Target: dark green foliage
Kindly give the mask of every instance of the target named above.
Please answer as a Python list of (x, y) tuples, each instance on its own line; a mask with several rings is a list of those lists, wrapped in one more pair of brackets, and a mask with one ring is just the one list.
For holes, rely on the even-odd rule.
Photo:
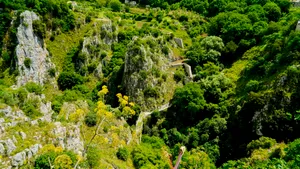
[(172, 104), (171, 111), (172, 109), (175, 113), (176, 111), (176, 116), (172, 118), (174, 118), (174, 122), (177, 121), (183, 123), (181, 124), (191, 125), (206, 116), (205, 115), (204, 113), (199, 110), (203, 110), (205, 105), (204, 92), (201, 88), (199, 84), (193, 83), (188, 83), (182, 88), (180, 88), (176, 89), (174, 96), (171, 102)]
[(174, 74), (174, 78), (176, 81), (177, 82), (183, 81), (185, 79), (186, 75), (185, 71), (183, 67), (180, 67), (180, 68), (176, 70)]
[(247, 92), (251, 92), (249, 91), (257, 92), (259, 89), (259, 82), (255, 80), (251, 80), (246, 84), (245, 89)]
[(33, 25), (33, 30), (36, 35), (41, 38), (45, 38), (46, 36), (46, 25), (40, 20), (35, 20), (34, 22), (33, 20), (32, 27)]
[(38, 94), (38, 95), (42, 94), (43, 90), (43, 87), (40, 85), (33, 82), (29, 82), (25, 85), (25, 89), (26, 88), (28, 92)]
[(30, 68), (30, 66), (32, 62), (30, 58), (25, 58), (24, 63), (24, 64), (26, 68)]
[(54, 101), (53, 103), (52, 101), (52, 110), (56, 113), (58, 114), (60, 112), (62, 105), (62, 103), (58, 101)]
[(281, 13), (281, 9), (276, 5), (278, 4), (271, 2), (267, 2), (269, 3), (266, 3), (263, 7), (266, 12), (266, 14), (267, 18), (271, 21), (278, 21), (279, 17), (280, 19)]
[(76, 85), (79, 85), (83, 83), (83, 77), (73, 72), (61, 72), (59, 76), (57, 81), (58, 83), (59, 88), (62, 90), (70, 89)]
[(34, 166), (35, 169), (51, 169), (51, 167), (49, 161), (49, 159), (52, 164), (57, 156), (57, 154), (56, 153), (51, 151), (52, 152), (48, 152), (39, 156), (35, 161)]
[(158, 98), (160, 94), (157, 87), (149, 87), (145, 89), (144, 92), (145, 97), (153, 97)]
[(97, 118), (96, 113), (90, 112), (85, 116), (85, 124), (90, 127), (91, 127), (95, 126), (97, 122)]
[(129, 152), (126, 147), (122, 148), (119, 148), (116, 154), (118, 158), (119, 159), (124, 161), (128, 161), (127, 160), (130, 154), (129, 153)]
[(55, 68), (50, 68), (48, 71), (49, 76), (51, 77), (55, 77), (56, 76), (56, 72)]
[(109, 4), (109, 5), (112, 9), (114, 12), (120, 12), (122, 8), (122, 3), (118, 0), (111, 0)]
[[(59, 153), (58, 153), (54, 151), (50, 151), (43, 154), (42, 154), (35, 159), (34, 164), (34, 168), (37, 169), (50, 169), (53, 167), (49, 165), (53, 165), (56, 158), (57, 157), (60, 155), (67, 155), (72, 161), (72, 166), (74, 166), (76, 164), (77, 160), (76, 154), (75, 153), (70, 151), (66, 151)], [(50, 164), (49, 162), (50, 160)]]

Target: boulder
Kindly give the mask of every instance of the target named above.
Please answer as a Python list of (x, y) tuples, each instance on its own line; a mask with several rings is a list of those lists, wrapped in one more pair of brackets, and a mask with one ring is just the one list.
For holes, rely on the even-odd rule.
[(4, 141), (4, 142), (6, 149), (6, 154), (9, 155), (17, 148), (14, 143), (11, 139), (8, 139)]
[(176, 43), (180, 48), (184, 48), (183, 40), (180, 38), (174, 38), (174, 40)]
[(24, 163), (26, 159), (26, 154), (23, 150), (23, 152), (20, 152), (15, 155), (11, 158), (11, 165), (14, 167), (22, 166)]
[(5, 148), (1, 142), (0, 145), (0, 155), (5, 155)]

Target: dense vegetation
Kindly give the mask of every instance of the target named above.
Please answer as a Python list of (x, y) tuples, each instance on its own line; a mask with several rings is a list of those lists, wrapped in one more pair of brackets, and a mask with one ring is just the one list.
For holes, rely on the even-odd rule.
[[(84, 168), (104, 168), (112, 164), (125, 168), (168, 168), (176, 162), (180, 147), (184, 145), (187, 149), (181, 160), (181, 168), (300, 168), (300, 132), (300, 89), (299, 85), (300, 71), (299, 63), (300, 53), (300, 32), (295, 30), (300, 14), (300, 9), (295, 7), (287, 0), (140, 0), (138, 7), (115, 0), (77, 0), (77, 8), (63, 0), (0, 0), (0, 57), (0, 109), (2, 104), (20, 108), (30, 119), (36, 119), (42, 116), (37, 99), (26, 97), (30, 94), (45, 95), (45, 100), (50, 101), (53, 112), (52, 120), (79, 125), (84, 132), (85, 153), (82, 161), (72, 152), (53, 147), (43, 149), (35, 160), (34, 168), (51, 168), (51, 163), (61, 168), (73, 168), (77, 163)], [(41, 85), (31, 82), (17, 89), (11, 89), (18, 75), (15, 49), (18, 43), (16, 37), (19, 14), (27, 9), (37, 13), (41, 19), (33, 23), (34, 33), (48, 44), (47, 48), (56, 67), (49, 70), (50, 76), (55, 79), (57, 86), (50, 84)], [(140, 144), (129, 144), (123, 135), (126, 129), (133, 131), (132, 138), (137, 137), (135, 131), (137, 119), (143, 112), (147, 106), (131, 103), (136, 100), (139, 104), (153, 103), (152, 107), (161, 107), (156, 103), (160, 98), (171, 105), (167, 110), (155, 111), (145, 120), (143, 134)], [(68, 120), (63, 109), (65, 103), (73, 103), (79, 106), (82, 99), (88, 106), (87, 110), (79, 109)], [(178, 60), (190, 65), (194, 76), (192, 79), (187, 75), (185, 67), (164, 68), (170, 63), (163, 63), (166, 59), (171, 63)], [(129, 69), (135, 70), (136, 83), (125, 86), (124, 72)], [(142, 94), (133, 98), (119, 93), (128, 94), (128, 88), (146, 84), (138, 89)], [(27, 57), (23, 63), (28, 70), (34, 62)], [(181, 38), (184, 43), (183, 49), (175, 43), (175, 38)], [(163, 96), (162, 90), (174, 90)], [(112, 22), (106, 25), (98, 22), (108, 22)], [(92, 136), (99, 131), (99, 137)], [(130, 56), (132, 66), (128, 66)], [(163, 88), (158, 88), (164, 84), (168, 84)], [(163, 65), (160, 70), (158, 63)], [(145, 102), (138, 100), (144, 98)], [(158, 64), (148, 68), (152, 64)]]

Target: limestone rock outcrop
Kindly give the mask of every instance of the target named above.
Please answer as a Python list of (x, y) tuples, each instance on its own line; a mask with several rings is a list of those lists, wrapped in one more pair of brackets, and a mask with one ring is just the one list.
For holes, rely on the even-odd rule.
[(34, 32), (33, 23), (34, 21), (39, 20), (39, 16), (33, 12), (29, 11), (24, 11), (26, 12), (21, 13), (20, 17), (21, 19), (20, 24), (17, 30), (17, 34), (18, 44), (16, 48), (16, 52), (18, 69), (20, 74), (17, 79), (17, 86), (19, 87), (25, 84), (30, 81), (43, 85), (46, 81), (50, 81), (50, 77), (48, 71), (52, 68), (54, 68), (54, 64), (50, 62), (49, 54), (45, 46), (44, 42), (42, 38), (37, 36)]
[(155, 38), (151, 36), (141, 38), (134, 38), (132, 42), (128, 45), (128, 49), (125, 58), (125, 62), (123, 80), (123, 86), (125, 90), (125, 94), (129, 96), (133, 101), (141, 106), (143, 110), (151, 110), (156, 108), (168, 102), (168, 93), (172, 92), (174, 85), (169, 82), (167, 77), (170, 75), (167, 72), (169, 60), (168, 51), (168, 47), (165, 40), (161, 37)]
[(103, 19), (99, 19), (95, 20), (94, 25), (94, 32), (92, 36), (88, 36), (84, 38), (82, 45), (82, 49), (81, 51), (80, 58), (77, 63), (78, 64), (78, 68), (83, 69), (83, 67), (87, 67), (85, 68), (91, 73), (93, 72), (95, 76), (99, 78), (103, 76), (102, 73), (102, 68), (104, 63), (106, 59), (106, 55), (102, 55), (106, 53), (110, 50), (112, 43), (113, 43), (118, 41), (117, 34), (118, 36), (118, 31), (117, 26), (113, 25), (111, 20), (106, 18), (101, 18)]
[(82, 153), (84, 149), (84, 145), (82, 140), (81, 139), (80, 134), (80, 130), (79, 126), (75, 125), (73, 125), (63, 126), (60, 122), (56, 122), (54, 123), (55, 127), (52, 131), (56, 138), (56, 140), (54, 140), (54, 144), (56, 144), (63, 148), (64, 149), (71, 150), (80, 155), (82, 155)]

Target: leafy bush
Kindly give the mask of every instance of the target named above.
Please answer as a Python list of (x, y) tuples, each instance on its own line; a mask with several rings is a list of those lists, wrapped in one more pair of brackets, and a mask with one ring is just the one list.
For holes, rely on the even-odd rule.
[(144, 90), (144, 95), (147, 97), (155, 97), (155, 98), (159, 97), (160, 94), (158, 88), (156, 87), (149, 87)]
[(46, 36), (46, 25), (40, 20), (34, 20), (32, 24), (34, 33), (41, 38), (45, 38)]
[(29, 82), (25, 85), (25, 89), (26, 88), (28, 92), (38, 94), (38, 95), (42, 94), (43, 90), (43, 87), (40, 85), (33, 82)]
[(50, 68), (48, 71), (49, 76), (51, 77), (55, 77), (56, 73), (56, 72), (55, 68)]
[(57, 156), (54, 161), (54, 165), (55, 169), (70, 169), (74, 168), (72, 166), (72, 162), (71, 158), (67, 155), (66, 154), (62, 154), (62, 155)]
[(30, 58), (25, 58), (24, 63), (24, 64), (26, 68), (30, 68), (30, 66), (32, 62)]
[(25, 115), (31, 118), (36, 118), (41, 116), (42, 115), (40, 111), (39, 110), (39, 101), (34, 99), (27, 99), (24, 103), (22, 107), (23, 112), (24, 110)]
[(114, 12), (120, 12), (122, 8), (122, 3), (118, 0), (111, 0), (109, 4), (109, 5), (112, 9)]
[(250, 142), (247, 146), (247, 150), (250, 152), (251, 152), (256, 149), (262, 148), (264, 149), (269, 148), (275, 144), (276, 144), (276, 140), (271, 138), (265, 137), (261, 137), (257, 140), (254, 140)]
[(251, 80), (246, 84), (245, 89), (247, 92), (251, 92), (249, 91), (257, 92), (259, 89), (259, 84), (261, 84), (257, 81), (255, 80)]
[(48, 152), (39, 156), (35, 161), (34, 166), (35, 169), (51, 169), (51, 167), (49, 161), (51, 162), (55, 162), (54, 161), (57, 156), (57, 155), (53, 150), (52, 152)]
[(97, 123), (97, 117), (96, 113), (89, 112), (85, 117), (85, 124), (90, 127), (92, 127), (96, 125)]
[(183, 81), (186, 76), (184, 69), (181, 67), (175, 71), (174, 76), (175, 81), (178, 82)]
[(119, 159), (124, 161), (128, 161), (127, 160), (129, 156), (129, 150), (128, 152), (127, 148), (123, 147), (125, 148), (119, 148), (116, 154), (118, 158)]
[(98, 168), (96, 167), (100, 164), (100, 160), (99, 160), (101, 156), (100, 155), (100, 149), (95, 145), (91, 145), (88, 147), (87, 156), (87, 161), (91, 169), (92, 168)]
[(62, 90), (71, 89), (73, 86), (78, 85), (83, 83), (83, 77), (73, 72), (62, 72), (59, 76), (57, 81), (58, 83), (59, 88)]

